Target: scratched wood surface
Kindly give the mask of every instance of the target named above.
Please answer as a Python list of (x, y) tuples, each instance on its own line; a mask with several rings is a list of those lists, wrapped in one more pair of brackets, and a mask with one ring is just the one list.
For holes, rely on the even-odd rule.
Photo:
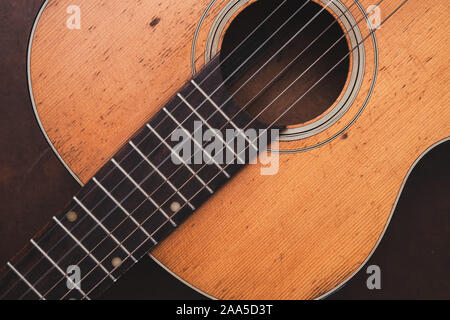
[[(388, 221), (399, 190), (412, 163), (432, 144), (450, 135), (449, 95), (447, 91), (449, 56), (446, 45), (450, 39), (442, 26), (449, 14), (449, 7), (441, 1), (411, 1), (378, 32), (380, 51), (380, 73), (375, 92), (366, 111), (344, 136), (319, 149), (305, 153), (280, 157), (280, 173), (271, 177), (262, 177), (257, 166), (250, 166), (204, 206), (153, 253), (163, 264), (192, 285), (217, 298), (316, 298), (328, 292), (343, 282), (356, 271), (374, 248)], [(44, 128), (61, 156), (83, 182), (87, 181), (129, 136), (165, 103), (190, 76), (190, 51), (195, 28), (209, 0), (166, 1), (76, 1), (82, 10), (82, 30), (68, 30), (65, 24), (67, 17), (66, 9), (74, 1), (50, 0), (38, 23), (31, 51), (31, 79), (36, 107)], [(204, 23), (209, 26), (225, 1), (218, 1)], [(383, 12), (387, 16), (401, 1), (385, 0)], [(201, 50), (197, 50), (197, 64), (202, 64)], [(206, 36), (206, 31), (200, 34), (200, 47)], [(295, 142), (294, 147), (311, 143)], [(361, 1), (366, 8), (370, 1)]]

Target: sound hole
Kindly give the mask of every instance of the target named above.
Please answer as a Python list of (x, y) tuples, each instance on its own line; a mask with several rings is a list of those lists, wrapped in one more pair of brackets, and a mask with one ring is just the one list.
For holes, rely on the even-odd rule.
[[(248, 35), (253, 31), (280, 5), (282, 1), (260, 0), (246, 7), (232, 22), (224, 35), (220, 56), (223, 63), (221, 69), (224, 79), (231, 77), (225, 84), (230, 94), (234, 94), (234, 101), (251, 115), (266, 123), (276, 123), (277, 125), (288, 126), (303, 124), (315, 119), (329, 109), (336, 101), (345, 87), (349, 72), (350, 58), (348, 57), (323, 79), (327, 72), (333, 68), (349, 51), (347, 40), (339, 22), (335, 22), (335, 17), (325, 9), (315, 18), (323, 7), (311, 1), (307, 4), (291, 19), (294, 13), (308, 1), (302, 0), (289, 0), (283, 5), (247, 40), (241, 44)], [(320, 34), (332, 24), (334, 24), (321, 37)], [(286, 23), (271, 39), (267, 41), (285, 22)], [(333, 48), (329, 50), (341, 37), (343, 38)], [(301, 78), (295, 81), (304, 72)], [(296, 36), (303, 27), (304, 29)], [(286, 47), (277, 53), (284, 46)]]

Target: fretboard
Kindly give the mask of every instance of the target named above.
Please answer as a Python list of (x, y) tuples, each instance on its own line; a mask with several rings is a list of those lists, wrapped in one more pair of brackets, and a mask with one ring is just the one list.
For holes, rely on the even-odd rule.
[[(0, 281), (0, 299), (92, 299), (98, 297), (146, 254), (160, 243), (246, 165), (251, 160), (252, 148), (259, 150), (258, 140), (245, 139), (246, 149), (239, 153), (238, 145), (225, 141), (227, 129), (268, 129), (267, 125), (255, 120), (235, 105), (223, 86), (218, 66), (219, 60), (215, 59), (192, 80), (126, 144), (119, 151), (72, 200), (62, 214), (54, 218), (40, 234), (33, 238), (28, 246), (6, 266)], [(223, 135), (217, 135), (224, 143), (223, 154), (228, 153), (228, 162), (217, 161), (204, 142), (198, 140), (199, 122), (203, 130), (218, 129)], [(174, 149), (179, 142), (171, 140), (172, 133), (182, 128), (186, 135), (190, 137), (193, 156), (189, 162)], [(195, 161), (195, 157), (209, 158), (208, 163)], [(274, 138), (269, 130), (269, 141)], [(77, 282), (77, 275), (82, 282)]]

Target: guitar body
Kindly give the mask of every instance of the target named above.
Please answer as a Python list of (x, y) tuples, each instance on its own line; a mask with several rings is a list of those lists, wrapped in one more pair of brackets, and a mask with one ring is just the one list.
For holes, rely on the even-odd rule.
[[(377, 55), (371, 42), (366, 44), (366, 72), (360, 93), (347, 113), (332, 126), (313, 136), (279, 144), (282, 150), (303, 149), (299, 152), (281, 154), (278, 175), (261, 176), (259, 166), (248, 166), (198, 210), (192, 217), (150, 254), (183, 280), (212, 297), (223, 299), (310, 299), (323, 297), (347, 281), (364, 263), (375, 249), (389, 223), (403, 185), (413, 164), (428, 148), (450, 136), (449, 80), (449, 35), (445, 27), (450, 8), (445, 2), (411, 0), (376, 32)], [(46, 135), (63, 161), (82, 184), (91, 179), (107, 160), (192, 77), (193, 60), (197, 71), (204, 66), (208, 33), (216, 18), (229, 1), (217, 0), (203, 17), (210, 0), (151, 0), (147, 1), (117, 0), (102, 1), (78, 0), (76, 4), (81, 8), (81, 29), (69, 29), (65, 23), (70, 15), (66, 10), (74, 2), (66, 0), (48, 0), (38, 18), (31, 39), (29, 61), (30, 87), (38, 118)], [(369, 94), (377, 56), (378, 69), (375, 88), (364, 110), (351, 126), (339, 133), (354, 117)], [(399, 5), (399, 1), (385, 0), (381, 12), (386, 16)], [(318, 148), (304, 149), (326, 140), (338, 134)], [(365, 9), (374, 3), (360, 1)], [(353, 1), (341, 1), (350, 5)]]

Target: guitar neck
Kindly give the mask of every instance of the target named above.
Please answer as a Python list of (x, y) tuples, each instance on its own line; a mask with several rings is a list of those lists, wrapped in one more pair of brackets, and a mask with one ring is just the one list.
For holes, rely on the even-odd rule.
[[(251, 128), (257, 132), (267, 132), (269, 142), (276, 137), (267, 125), (255, 120), (236, 106), (221, 85), (222, 81), (216, 58), (195, 77), (102, 168), (73, 199), (60, 216), (54, 218), (6, 268), (0, 281), (0, 299), (90, 299), (98, 297), (138, 261), (166, 238), (197, 209), (253, 159), (253, 152), (261, 150), (258, 140), (247, 137), (243, 131), (235, 130)], [(208, 137), (224, 144), (220, 152), (204, 143), (202, 129), (208, 129), (215, 134)], [(241, 149), (227, 137), (227, 132), (235, 132), (235, 137), (242, 136), (245, 149)], [(178, 149), (179, 143), (174, 137), (180, 138), (183, 134), (188, 141), (183, 152)], [(183, 154), (191, 148), (192, 155)]]

